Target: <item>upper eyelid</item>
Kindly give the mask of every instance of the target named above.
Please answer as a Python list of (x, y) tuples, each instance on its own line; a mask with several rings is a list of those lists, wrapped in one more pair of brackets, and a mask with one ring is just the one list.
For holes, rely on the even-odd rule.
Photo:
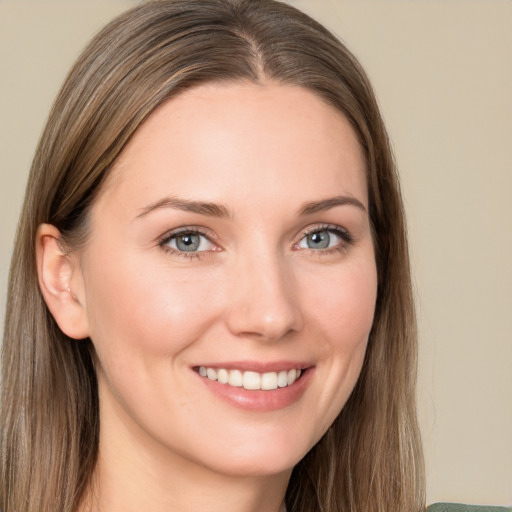
[(158, 238), (159, 243), (163, 243), (172, 239), (173, 238), (183, 234), (189, 233), (196, 234), (204, 236), (213, 243), (214, 241), (218, 239), (217, 235), (213, 232), (204, 228), (197, 226), (185, 226), (169, 230)]
[[(197, 258), (201, 259), (209, 252), (216, 252), (219, 248), (216, 242), (212, 241), (211, 237), (200, 228), (196, 226), (194, 227), (183, 227), (170, 230), (158, 239), (158, 247), (166, 252), (180, 257), (192, 259)], [(179, 236), (186, 234), (190, 234), (203, 236), (215, 248), (211, 250), (190, 251), (182, 251), (176, 248), (170, 247), (170, 243)]]
[(316, 232), (327, 231), (333, 232), (341, 240), (336, 246), (320, 249), (300, 248), (301, 250), (308, 251), (313, 251), (319, 254), (326, 254), (336, 250), (345, 249), (354, 244), (356, 240), (352, 233), (347, 229), (339, 225), (333, 224), (319, 224), (315, 225), (312, 225), (304, 230), (296, 239), (293, 245), (294, 249), (299, 249), (299, 244), (308, 236)]
[(342, 233), (348, 237), (352, 237), (351, 233), (345, 228), (341, 226), (333, 224), (318, 224), (316, 225), (312, 225), (304, 229), (299, 236), (299, 240), (308, 235), (317, 232), (326, 230), (327, 231), (336, 231)]

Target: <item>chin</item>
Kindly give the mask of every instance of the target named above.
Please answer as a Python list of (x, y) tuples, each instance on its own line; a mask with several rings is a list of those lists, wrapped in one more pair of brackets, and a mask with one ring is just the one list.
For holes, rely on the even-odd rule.
[(276, 436), (272, 441), (257, 439), (230, 447), (227, 452), (213, 457), (211, 466), (216, 472), (231, 476), (238, 476), (255, 477), (268, 476), (290, 472), (293, 468), (307, 453), (313, 445), (286, 435), (286, 440)]
[(233, 477), (256, 477), (273, 476), (285, 473), (290, 473), (295, 465), (300, 461), (302, 457), (288, 458), (281, 458), (274, 455), (265, 459), (262, 457), (247, 459), (238, 458), (232, 461), (229, 456), (228, 460), (223, 461), (222, 465), (212, 469), (217, 473)]

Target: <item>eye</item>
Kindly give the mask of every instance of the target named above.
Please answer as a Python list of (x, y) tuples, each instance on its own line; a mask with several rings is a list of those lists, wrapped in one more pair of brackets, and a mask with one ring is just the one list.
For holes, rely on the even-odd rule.
[(216, 246), (209, 240), (207, 236), (197, 231), (190, 230), (173, 233), (169, 235), (161, 241), (160, 245), (165, 249), (180, 253), (192, 253), (215, 250)]
[(344, 247), (343, 246), (352, 241), (350, 235), (345, 231), (337, 227), (316, 227), (305, 234), (297, 244), (296, 248), (302, 249), (321, 250)]

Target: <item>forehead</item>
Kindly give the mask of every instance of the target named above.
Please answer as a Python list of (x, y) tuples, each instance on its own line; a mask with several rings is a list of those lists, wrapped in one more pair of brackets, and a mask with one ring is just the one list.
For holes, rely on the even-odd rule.
[(277, 200), (285, 194), (295, 194), (298, 200), (308, 200), (308, 191), (331, 197), (334, 192), (355, 194), (366, 206), (367, 200), (364, 161), (362, 150), (354, 130), (343, 114), (309, 90), (296, 86), (271, 83), (212, 83), (193, 88), (159, 106), (136, 132), (117, 160), (105, 185), (105, 194), (117, 196), (136, 192), (141, 200), (153, 201), (156, 193), (187, 196), (201, 194), (203, 189), (211, 201), (239, 198), (242, 204), (259, 196)]

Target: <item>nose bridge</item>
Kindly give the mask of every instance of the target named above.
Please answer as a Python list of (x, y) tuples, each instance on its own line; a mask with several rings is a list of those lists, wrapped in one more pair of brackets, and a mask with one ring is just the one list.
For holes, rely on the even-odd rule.
[(239, 256), (236, 262), (232, 279), (231, 295), (228, 299), (231, 305), (228, 317), (228, 327), (235, 335), (250, 335), (269, 340), (274, 340), (284, 336), (287, 332), (301, 329), (302, 319), (296, 294), (294, 292), (293, 273), (284, 256), (277, 251), (267, 247), (262, 250), (254, 250)]

